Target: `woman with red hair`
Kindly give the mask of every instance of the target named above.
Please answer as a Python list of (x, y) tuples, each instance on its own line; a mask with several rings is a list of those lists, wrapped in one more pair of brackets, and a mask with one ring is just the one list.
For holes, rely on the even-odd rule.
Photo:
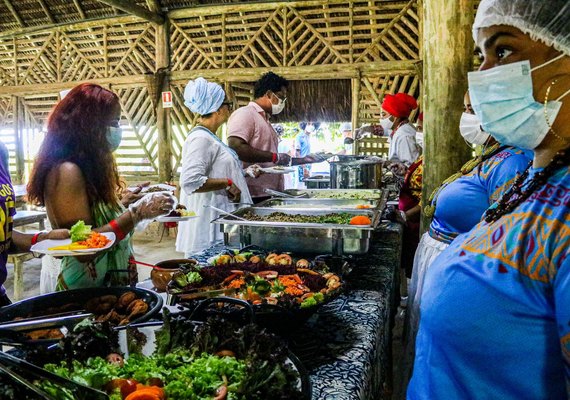
[(110, 269), (134, 269), (133, 263), (128, 262), (132, 256), (130, 233), (139, 221), (169, 213), (174, 201), (171, 197), (159, 194), (145, 196), (125, 209), (118, 196), (122, 189), (116, 164), (112, 153), (119, 147), (122, 135), (120, 124), (120, 103), (117, 95), (99, 85), (86, 83), (73, 88), (53, 109), (48, 119), (46, 136), (35, 161), (28, 188), (29, 201), (45, 206), (52, 227), (69, 228), (80, 220), (97, 227), (98, 232), (114, 232), (118, 240), (111, 249), (96, 256), (64, 257), (56, 289), (60, 290), (103, 285), (105, 276)]
[(412, 111), (418, 107), (416, 100), (411, 96), (405, 93), (398, 93), (394, 95), (388, 94), (385, 95), (382, 105), (381, 119), (380, 123), (383, 129), (385, 135), (390, 136), (390, 145), (389, 149), (388, 160), (392, 162), (399, 162), (403, 163), (408, 167), (419, 157), (419, 150), (416, 141), (416, 130), (410, 123), (408, 119)]

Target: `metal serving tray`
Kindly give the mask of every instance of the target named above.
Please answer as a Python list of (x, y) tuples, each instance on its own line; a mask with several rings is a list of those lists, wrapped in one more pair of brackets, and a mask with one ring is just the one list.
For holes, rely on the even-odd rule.
[[(369, 209), (374, 210), (383, 209), (385, 205), (382, 199), (342, 199), (320, 198), (271, 198), (253, 206), (257, 208), (271, 208), (277, 210), (310, 210), (317, 209), (328, 210), (329, 212), (363, 210)], [(365, 206), (362, 208), (356, 208), (359, 206)]]
[[(292, 252), (310, 254), (331, 254), (335, 255), (352, 254), (364, 254), (368, 252), (370, 239), (373, 230), (378, 224), (381, 214), (375, 210), (351, 210), (349, 211), (338, 211), (356, 215), (367, 215), (373, 223), (369, 226), (360, 226), (337, 224), (302, 223), (282, 222), (246, 221), (234, 219), (229, 215), (221, 216), (212, 222), (221, 225), (226, 245), (240, 247), (254, 244), (269, 250), (277, 249), (284, 252)], [(267, 215), (278, 211), (288, 214), (313, 215), (323, 215), (331, 213), (331, 210), (316, 209), (312, 210), (293, 210), (253, 207), (248, 207), (237, 211), (232, 214), (240, 217), (245, 213), (250, 211), (257, 215)]]
[(316, 198), (323, 199), (327, 198), (334, 199), (381, 199), (386, 197), (386, 191), (381, 189), (289, 189), (284, 191), (284, 193), (294, 196), (302, 196), (310, 198)]

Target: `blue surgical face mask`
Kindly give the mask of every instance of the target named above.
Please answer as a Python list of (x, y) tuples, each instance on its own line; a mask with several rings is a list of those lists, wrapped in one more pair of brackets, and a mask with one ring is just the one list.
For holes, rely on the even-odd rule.
[(487, 70), (468, 73), (470, 99), (475, 113), (480, 118), (483, 130), (491, 135), (499, 142), (503, 144), (531, 150), (535, 148), (543, 141), (560, 110), (562, 104), (560, 100), (570, 92), (567, 92), (554, 101), (550, 101), (545, 105), (534, 100), (531, 72), (543, 67), (561, 58), (563, 54), (532, 69), (528, 60), (500, 66)]
[(119, 146), (121, 142), (122, 138), (122, 129), (119, 127), (108, 127), (107, 136), (107, 140), (110, 146), (111, 151), (114, 152)]

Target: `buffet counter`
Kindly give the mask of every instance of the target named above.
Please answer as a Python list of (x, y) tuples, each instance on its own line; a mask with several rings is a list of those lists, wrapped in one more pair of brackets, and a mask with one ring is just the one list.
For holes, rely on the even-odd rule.
[[(354, 257), (354, 268), (346, 279), (349, 289), (337, 299), (321, 307), (317, 313), (301, 328), (290, 339), (292, 351), (297, 354), (309, 372), (311, 380), (314, 399), (356, 400), (367, 399), (383, 399), (385, 390), (391, 388), (392, 376), (391, 334), (394, 318), (398, 303), (399, 273), (402, 233), (401, 225), (384, 221), (373, 233), (369, 254)], [(202, 262), (226, 249), (223, 245), (217, 245), (193, 257)]]

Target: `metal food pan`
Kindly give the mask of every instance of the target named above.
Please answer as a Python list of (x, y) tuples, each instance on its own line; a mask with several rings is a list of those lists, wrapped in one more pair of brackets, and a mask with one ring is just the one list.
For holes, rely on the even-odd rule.
[[(328, 210), (330, 212), (360, 210), (358, 211), (369, 209), (375, 210), (381, 208), (382, 204), (381, 199), (342, 199), (320, 198), (301, 198), (297, 199), (287, 198), (271, 198), (273, 199), (266, 200), (254, 206), (257, 208), (270, 208), (280, 210), (284, 209), (289, 210), (321, 209)], [(359, 210), (358, 206), (365, 206)]]
[[(332, 224), (250, 221), (235, 220), (230, 216), (224, 216), (217, 219), (213, 223), (220, 224), (224, 235), (225, 244), (229, 246), (246, 246), (254, 244), (266, 249), (309, 254), (331, 254), (335, 255), (352, 254), (363, 254), (368, 253), (371, 234), (379, 219), (379, 213), (375, 211), (365, 210), (343, 211), (356, 215), (366, 215), (370, 217), (373, 223), (369, 226), (361, 226)], [(320, 215), (331, 213), (331, 210), (278, 210), (287, 214)], [(246, 208), (233, 213), (239, 216), (250, 210), (259, 215), (266, 215), (277, 211), (270, 208)]]
[(322, 199), (326, 198), (335, 199), (382, 199), (385, 195), (384, 190), (380, 189), (289, 189), (284, 191), (284, 193), (294, 196), (303, 196), (310, 198), (317, 198)]

